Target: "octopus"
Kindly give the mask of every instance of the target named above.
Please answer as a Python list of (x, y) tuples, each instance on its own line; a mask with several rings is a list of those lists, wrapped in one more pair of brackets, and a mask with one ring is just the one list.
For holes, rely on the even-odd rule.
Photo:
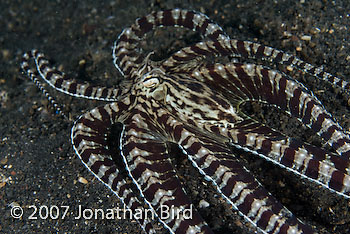
[[(123, 30), (115, 42), (113, 49), (113, 63), (124, 79), (119, 87), (99, 86), (74, 79), (50, 65), (44, 55), (36, 50), (25, 53), (21, 65), (23, 71), (43, 92), (59, 113), (65, 115), (60, 106), (45, 89), (41, 82), (45, 82), (56, 90), (76, 97), (106, 101), (106, 103), (87, 112), (76, 120), (71, 131), (71, 140), (75, 151), (83, 163), (95, 176), (118, 196), (128, 209), (135, 212), (134, 217), (145, 233), (156, 233), (151, 217), (139, 214), (149, 209), (155, 219), (172, 234), (214, 233), (194, 206), (186, 192), (171, 158), (175, 148), (181, 152), (205, 180), (209, 181), (225, 201), (259, 232), (273, 234), (316, 233), (311, 226), (302, 222), (266, 190), (235, 154), (234, 148), (269, 161), (346, 199), (350, 199), (350, 136), (330, 114), (315, 95), (299, 81), (279, 70), (253, 63), (239, 63), (236, 59), (259, 60), (282, 65), (310, 74), (314, 78), (323, 80), (349, 94), (349, 83), (328, 73), (321, 67), (314, 66), (279, 50), (253, 42), (232, 39), (215, 23), (204, 14), (188, 10), (174, 9), (155, 12), (136, 20), (134, 24)], [(271, 104), (310, 129), (322, 139), (328, 147), (318, 147), (286, 135), (242, 111), (242, 105), (251, 101)], [(167, 58), (160, 61), (152, 61), (151, 54), (144, 54), (140, 46), (147, 33), (159, 27), (183, 27), (199, 33), (204, 40), (179, 50)], [(165, 206), (176, 215), (163, 216)], [(226, 62), (214, 62), (215, 58), (223, 58)]]

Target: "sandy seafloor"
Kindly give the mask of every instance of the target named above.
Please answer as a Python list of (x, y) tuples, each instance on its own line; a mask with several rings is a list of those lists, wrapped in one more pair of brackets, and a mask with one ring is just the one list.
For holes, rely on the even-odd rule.
[[(0, 184), (0, 233), (139, 233), (140, 229), (134, 220), (74, 219), (78, 207), (108, 209), (122, 206), (117, 198), (85, 168), (73, 151), (70, 141), (70, 131), (73, 121), (65, 121), (50, 108), (44, 96), (20, 71), (20, 58), (25, 51), (34, 48), (46, 53), (53, 63), (79, 79), (102, 84), (111, 84), (121, 78), (111, 61), (111, 46), (121, 30), (132, 23), (135, 19), (152, 11), (177, 7), (201, 11), (220, 24), (232, 38), (256, 41), (296, 55), (310, 63), (323, 66), (330, 72), (350, 81), (350, 33), (350, 5), (348, 1), (245, 1), (185, 1), (181, 3), (172, 1), (37, 1), (1, 0), (0, 5)], [(299, 218), (313, 227), (320, 233), (350, 233), (350, 204), (347, 200), (247, 153), (234, 151), (243, 161), (272, 193)], [(187, 162), (180, 166), (188, 192), (196, 205), (201, 200), (209, 201), (210, 207), (199, 210), (215, 233), (254, 233), (254, 229), (226, 204), (210, 186), (204, 186), (197, 173)], [(294, 76), (315, 92), (327, 108), (346, 130), (350, 127), (350, 118), (349, 96), (325, 83), (298, 72)], [(251, 111), (254, 116), (290, 135), (320, 146), (325, 144), (295, 121), (270, 107), (252, 105)], [(175, 48), (192, 41), (192, 36), (170, 29), (164, 32), (160, 29), (148, 43), (164, 56), (172, 53)], [(32, 206), (70, 206), (66, 219), (44, 219), (30, 220), (29, 216), (33, 211)], [(52, 92), (57, 99), (72, 115), (72, 119), (101, 103), (76, 99)], [(16, 204), (22, 206), (25, 214), (19, 219), (11, 218), (10, 207)], [(80, 177), (86, 178), (87, 183), (78, 182)]]

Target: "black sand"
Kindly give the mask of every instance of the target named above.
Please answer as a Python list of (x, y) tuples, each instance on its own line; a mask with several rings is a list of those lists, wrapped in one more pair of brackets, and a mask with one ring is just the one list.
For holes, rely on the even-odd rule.
[[(350, 43), (350, 6), (348, 1), (249, 1), (243, 0), (228, 4), (223, 1), (189, 1), (183, 4), (171, 1), (111, 1), (37, 1), (2, 0), (0, 4), (0, 190), (0, 233), (140, 233), (140, 228), (132, 220), (74, 219), (79, 206), (92, 209), (122, 207), (117, 198), (89, 173), (74, 153), (70, 143), (70, 129), (72, 124), (54, 113), (41, 93), (20, 71), (20, 58), (25, 51), (34, 48), (46, 53), (58, 67), (62, 64), (65, 71), (81, 79), (109, 84), (121, 78), (111, 62), (111, 46), (123, 28), (130, 25), (135, 19), (152, 11), (177, 7), (201, 11), (220, 24), (232, 38), (255, 41), (292, 53), (313, 64), (325, 66), (326, 70), (349, 81)], [(350, 206), (349, 201), (284, 171), (251, 155), (237, 151), (235, 155), (240, 155), (269, 190), (298, 217), (312, 226), (320, 233), (350, 233)], [(248, 224), (226, 205), (211, 188), (203, 187), (194, 170), (185, 163), (180, 167), (193, 200), (197, 204), (202, 198), (212, 205), (201, 212), (216, 233), (253, 233), (252, 229), (247, 228)], [(311, 77), (297, 73), (295, 77), (312, 89), (343, 127), (349, 130), (350, 124), (349, 96)], [(249, 108), (259, 118), (289, 134), (318, 145), (323, 144), (308, 131), (284, 115), (275, 114), (276, 110), (266, 107), (253, 105)], [(153, 44), (159, 54), (167, 55), (183, 44), (192, 41), (191, 37), (176, 31), (168, 30), (154, 35)], [(28, 220), (33, 210), (30, 206), (71, 206), (66, 219), (41, 219), (36, 212), (37, 220)], [(74, 118), (95, 106), (103, 104), (93, 101), (77, 100), (52, 92)], [(20, 219), (11, 218), (11, 207), (18, 204), (24, 209), (24, 216)], [(86, 178), (87, 184), (78, 182), (79, 177)]]

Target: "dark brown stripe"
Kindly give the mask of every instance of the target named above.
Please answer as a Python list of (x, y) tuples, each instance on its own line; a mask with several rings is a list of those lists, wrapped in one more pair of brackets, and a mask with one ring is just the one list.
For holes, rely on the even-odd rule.
[(283, 64), (288, 65), (292, 64), (293, 60), (294, 62), (295, 57), (294, 56), (290, 56), (290, 58), (286, 61), (283, 62)]
[(344, 173), (343, 173), (339, 171), (334, 171), (332, 174), (331, 179), (329, 183), (330, 188), (331, 188), (337, 191), (341, 191), (343, 187), (343, 181), (345, 177)]
[(63, 78), (58, 78), (55, 83), (54, 86), (57, 88), (61, 88), (63, 82)]
[(153, 24), (148, 22), (146, 17), (143, 17), (138, 20), (137, 21), (137, 22), (140, 27), (142, 34), (145, 34), (153, 29)]
[[(322, 133), (321, 136), (326, 142), (327, 140), (328, 142), (329, 138), (330, 140), (333, 134), (336, 130), (339, 130), (337, 126), (333, 125), (334, 126), (329, 127), (326, 132)], [(312, 128), (313, 130), (313, 127)]]
[(172, 11), (170, 10), (167, 10), (163, 11), (162, 25), (165, 26), (174, 26), (175, 24), (174, 17), (173, 19)]
[[(264, 52), (265, 48), (265, 46), (260, 45), (257, 50), (255, 54), (256, 55), (252, 55), (257, 58), (258, 58), (258, 59), (263, 57), (264, 56), (265, 56)], [(253, 51), (252, 49), (251, 51)]]
[(210, 52), (204, 49), (203, 49), (196, 45), (192, 45), (194, 46), (191, 46), (191, 50), (200, 55), (209, 55), (210, 53)]
[(52, 71), (47, 72), (46, 77), (45, 76), (46, 80), (50, 81), (51, 78), (53, 74), (57, 74), (56, 73), (54, 70), (50, 70)]
[(104, 176), (100, 177), (102, 178), (100, 179), (106, 183), (110, 182), (109, 181), (109, 176), (112, 174), (116, 174), (116, 168), (115, 166), (111, 166), (105, 173)]
[(85, 90), (84, 93), (85, 96), (91, 96), (93, 88), (93, 87), (89, 85)]
[(91, 170), (96, 174), (100, 173), (99, 172), (100, 167), (105, 164), (102, 162), (104, 161), (97, 161), (93, 163), (90, 167)]
[[(322, 125), (325, 119), (328, 118), (326, 119), (331, 119), (331, 118), (328, 114), (324, 113), (322, 113), (318, 115), (317, 119), (312, 125), (312, 129), (316, 132), (320, 131), (322, 127)], [(327, 139), (326, 139), (324, 140), (329, 140)], [(322, 108), (321, 106), (320, 108)]]
[(261, 96), (267, 101), (273, 104), (278, 104), (277, 101), (276, 95), (273, 93), (277, 93), (272, 91), (273, 89), (271, 83), (269, 70), (265, 69), (261, 69), (260, 72), (262, 76), (260, 79), (261, 79), (261, 83), (259, 95)]
[(238, 206), (239, 211), (246, 215), (247, 215), (250, 210), (251, 210), (251, 206), (255, 198), (252, 193), (251, 195), (251, 193), (247, 195), (244, 200), (243, 203)]
[(246, 145), (247, 140), (246, 133), (239, 133), (237, 134), (238, 144), (242, 145)]
[(305, 170), (305, 175), (309, 177), (314, 179), (318, 178), (319, 170), (319, 161), (311, 159), (308, 164), (307, 167), (306, 172)]
[(267, 140), (263, 140), (261, 149), (258, 151), (265, 155), (268, 155), (271, 151), (272, 143), (271, 141), (266, 139)]
[(242, 57), (249, 57), (249, 55), (245, 48), (244, 43), (243, 41), (237, 41), (237, 49), (239, 53)]
[(43, 73), (45, 68), (49, 66), (48, 65), (47, 63), (43, 63), (39, 68), (39, 70)]
[(203, 23), (199, 28), (197, 25), (198, 30), (197, 28), (198, 32), (199, 32), (204, 35), (210, 37), (208, 38), (213, 39), (209, 36), (211, 35), (206, 35), (206, 30), (208, 26), (209, 22), (209, 20), (205, 19)]
[[(279, 52), (276, 57), (275, 56), (274, 62), (279, 63), (282, 59), (282, 57), (284, 53), (283, 52)], [(277, 51), (274, 49), (273, 48), (272, 55), (274, 51)]]
[(76, 94), (77, 87), (77, 83), (75, 81), (73, 84), (72, 82), (69, 86), (69, 87), (67, 91), (73, 94)]
[(284, 152), (284, 154), (281, 160), (281, 163), (286, 166), (290, 168), (292, 167), (295, 157), (295, 150), (290, 148), (287, 148)]
[(287, 108), (286, 86), (287, 80), (284, 76), (279, 80), (279, 90), (277, 90), (276, 102), (278, 106), (284, 110), (288, 109)]
[(220, 53), (221, 56), (224, 56), (230, 54), (230, 53), (226, 48), (222, 47), (222, 43), (221, 43), (218, 41), (214, 41), (214, 43), (213, 44), (218, 53)]
[(103, 88), (103, 90), (101, 94), (100, 98), (106, 98), (108, 94), (108, 88)]
[[(253, 99), (257, 100), (259, 96), (258, 95), (259, 93), (254, 84), (254, 77), (249, 76), (244, 70), (242, 66), (236, 66), (235, 71), (237, 74), (240, 80), (248, 91), (246, 94), (252, 99)], [(255, 65), (253, 65), (253, 69), (255, 70)]]
[(189, 28), (189, 29), (193, 29), (194, 27), (193, 22), (194, 12), (190, 11), (188, 11), (185, 17), (185, 20), (183, 22), (183, 26)]
[(304, 116), (302, 118), (302, 122), (305, 124), (309, 124), (311, 119), (311, 111), (314, 105), (315, 105), (313, 101), (308, 101), (310, 102), (307, 102), (305, 111), (304, 112)]
[(106, 109), (102, 106), (98, 107), (98, 110), (101, 115), (101, 119), (102, 117), (101, 121), (105, 122), (104, 123), (105, 128), (109, 127), (111, 125), (110, 120), (110, 116)]
[(298, 117), (299, 117), (299, 111), (300, 97), (302, 92), (300, 88), (298, 88), (294, 90), (293, 95), (289, 102), (289, 109), (292, 115)]
[(257, 223), (257, 226), (264, 230), (265, 230), (271, 218), (274, 214), (271, 210), (267, 210), (265, 211), (264, 211)]

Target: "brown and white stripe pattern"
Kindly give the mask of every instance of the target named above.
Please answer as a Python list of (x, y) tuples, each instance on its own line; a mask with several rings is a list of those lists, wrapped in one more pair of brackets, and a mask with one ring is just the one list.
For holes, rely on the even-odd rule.
[[(193, 77), (211, 85), (224, 90), (228, 89), (235, 95), (235, 99), (241, 102), (252, 100), (264, 102), (275, 105), (298, 119), (320, 136), (339, 153), (343, 159), (350, 159), (350, 137), (326, 110), (318, 99), (300, 83), (285, 75), (274, 70), (267, 69), (259, 65), (249, 64), (237, 64), (229, 63), (224, 65), (220, 64), (209, 65), (193, 72)], [(217, 87), (224, 83), (225, 87)]]
[(154, 12), (144, 17), (137, 19), (135, 23), (130, 27), (123, 30), (114, 45), (113, 52), (113, 56), (114, 64), (121, 73), (127, 77), (131, 76), (142, 67), (143, 59), (138, 51), (138, 43), (143, 39), (147, 32), (155, 29), (156, 27), (165, 26), (184, 27), (195, 31), (212, 40), (224, 40), (230, 38), (223, 32), (222, 28), (212, 21), (205, 15), (201, 13), (187, 10), (173, 9), (174, 10), (169, 10)]
[(53, 68), (49, 65), (49, 61), (46, 59), (44, 55), (36, 50), (32, 50), (24, 54), (21, 65), (22, 69), (28, 74), (32, 73), (29, 64), (32, 58), (36, 67), (36, 71), (44, 81), (48, 83), (50, 86), (59, 91), (70, 95), (83, 98), (100, 100), (107, 101), (116, 101), (121, 94), (121, 90), (113, 88), (109, 88), (102, 86), (96, 86), (85, 82), (80, 82), (67, 76), (67, 75), (60, 71), (55, 68)]
[(172, 56), (163, 62), (163, 66), (170, 70), (176, 70), (177, 67), (185, 62), (201, 57), (217, 55), (220, 56), (228, 56), (231, 58), (236, 57), (258, 59), (265, 60), (275, 64), (277, 63), (292, 67), (305, 72), (315, 77), (326, 81), (342, 89), (347, 93), (350, 93), (350, 83), (331, 74), (326, 72), (323, 67), (317, 67), (301, 60), (295, 56), (271, 47), (262, 45), (258, 43), (233, 39), (225, 40), (219, 40), (200, 42), (194, 45), (181, 49)]
[[(125, 104), (121, 102), (117, 103), (116, 102), (100, 107), (94, 109), (81, 116), (75, 123), (72, 129), (71, 136), (73, 146), (76, 153), (85, 165), (93, 174), (116, 194), (127, 207), (135, 212), (137, 210), (142, 211), (146, 209), (143, 205), (143, 201), (139, 201), (137, 197), (138, 191), (135, 191), (130, 184), (126, 181), (112, 156), (114, 154), (108, 143), (108, 138), (107, 138), (113, 124), (118, 121), (118, 118), (123, 118), (125, 114)], [(140, 218), (136, 219), (146, 233), (156, 233), (151, 224), (151, 217), (140, 216)]]
[(236, 158), (232, 157), (232, 154), (225, 144), (219, 144), (208, 137), (199, 135), (185, 128), (181, 122), (174, 119), (168, 113), (162, 112), (160, 118), (167, 119), (166, 129), (172, 129), (174, 139), (180, 146), (194, 166), (204, 175), (207, 180), (211, 181), (224, 198), (250, 222), (258, 226), (259, 229), (265, 233), (313, 233), (311, 228), (297, 220), (290, 212), (271, 196), (239, 162)]
[(349, 169), (350, 161), (342, 158), (327, 151), (289, 137), (287, 137), (276, 131), (267, 128), (261, 124), (251, 120), (247, 120), (236, 125), (234, 129), (229, 129), (226, 133), (231, 140), (230, 144), (234, 146), (256, 154), (307, 179), (319, 184), (326, 188), (331, 190), (346, 198), (350, 198), (350, 180)]
[[(96, 86), (78, 81), (51, 67), (42, 54), (34, 50), (23, 55), (22, 69), (49, 99), (59, 113), (60, 107), (40, 83), (40, 78), (57, 90), (78, 97), (108, 101), (112, 103), (93, 109), (80, 117), (73, 126), (71, 136), (74, 149), (85, 165), (95, 176), (105, 184), (132, 210), (151, 208), (162, 224), (172, 233), (213, 233), (194, 208), (192, 220), (181, 217), (162, 218), (160, 208), (166, 206), (181, 210), (193, 207), (178, 178), (169, 158), (167, 142), (177, 143), (191, 162), (214, 186), (226, 201), (261, 232), (273, 234), (315, 233), (312, 229), (300, 221), (270, 194), (262, 186), (247, 169), (243, 167), (229, 149), (228, 145), (256, 154), (302, 177), (310, 180), (346, 198), (350, 198), (350, 137), (310, 91), (300, 83), (280, 72), (257, 65), (233, 63), (221, 64), (203, 64), (201, 57), (222, 56), (260, 59), (295, 67), (342, 88), (345, 92), (349, 92), (349, 83), (338, 78), (293, 56), (272, 48), (255, 43), (230, 39), (220, 27), (203, 14), (192, 11), (176, 9), (155, 12), (136, 20), (134, 24), (122, 32), (115, 43), (113, 53), (114, 64), (125, 78), (130, 80), (130, 86), (121, 89)], [(294, 117), (310, 128), (334, 149), (336, 153), (296, 140), (251, 119), (239, 111), (239, 104), (253, 100), (272, 104)], [(139, 54), (138, 45), (148, 31), (165, 26), (184, 27), (198, 32), (209, 40), (182, 49), (155, 67), (149, 61), (149, 57)], [(155, 233), (149, 218), (137, 219), (146, 233)], [(122, 124), (121, 136), (111, 145), (111, 137), (115, 124)], [(34, 61), (34, 68), (29, 64)]]
[[(173, 233), (212, 233), (205, 222), (191, 205), (191, 203), (186, 194), (179, 180), (168, 156), (168, 151), (166, 143), (163, 139), (156, 136), (159, 132), (158, 127), (151, 123), (152, 118), (144, 111), (144, 107), (136, 106), (130, 119), (125, 120), (126, 125), (122, 133), (123, 134), (120, 146), (123, 158), (128, 171), (149, 205), (157, 214), (161, 222)], [(180, 216), (163, 217), (162, 210), (164, 207), (179, 211)], [(185, 209), (192, 209), (192, 219), (187, 219), (182, 214)]]

